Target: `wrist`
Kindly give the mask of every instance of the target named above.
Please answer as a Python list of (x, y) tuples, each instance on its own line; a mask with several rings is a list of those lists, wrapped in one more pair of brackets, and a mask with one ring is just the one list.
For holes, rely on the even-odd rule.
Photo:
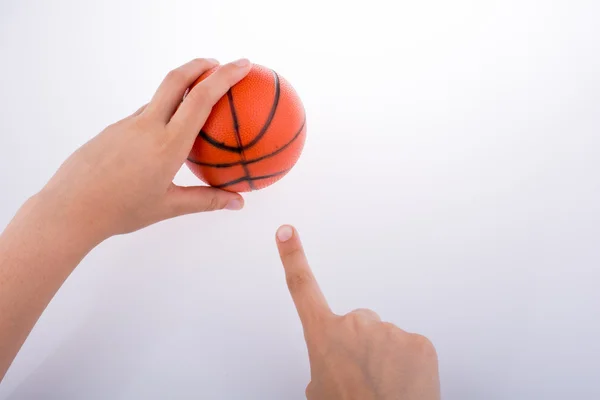
[(60, 201), (58, 197), (42, 191), (28, 199), (22, 206), (9, 226), (13, 228), (14, 233), (28, 241), (36, 240), (51, 246), (54, 253), (81, 258), (105, 239), (100, 233), (98, 227), (79, 212), (78, 207)]

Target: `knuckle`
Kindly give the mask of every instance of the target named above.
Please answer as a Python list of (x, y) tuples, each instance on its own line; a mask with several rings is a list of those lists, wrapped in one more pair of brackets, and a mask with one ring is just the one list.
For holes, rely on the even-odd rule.
[(201, 57), (199, 58), (194, 58), (192, 61), (192, 63), (203, 65), (207, 64), (208, 63), (206, 59)]
[(181, 69), (175, 69), (168, 72), (165, 79), (169, 84), (173, 84), (176, 85), (184, 82), (185, 80), (185, 76)]
[(382, 322), (381, 325), (380, 333), (385, 340), (389, 340), (394, 342), (403, 343), (407, 343), (407, 333), (392, 323), (388, 322)]
[(365, 324), (366, 320), (363, 316), (358, 313), (351, 312), (341, 317), (342, 318), (341, 320), (343, 324), (347, 327), (352, 329), (356, 329), (360, 328)]
[(374, 311), (370, 309), (364, 308), (359, 308), (352, 311), (351, 314), (356, 314), (358, 318), (359, 317), (367, 318), (372, 319), (380, 319), (379, 315)]
[(219, 99), (219, 95), (213, 85), (208, 84), (204, 85), (199, 85), (190, 92), (188, 96), (192, 101), (200, 107), (212, 108)]
[(198, 58), (193, 61), (196, 63), (198, 63), (200, 68), (202, 69), (203, 73), (203, 77), (205, 73), (209, 71), (214, 72), (214, 71), (217, 67), (217, 65), (215, 65), (214, 60), (210, 60), (206, 58)]
[(382, 327), (385, 332), (389, 334), (396, 335), (400, 333), (403, 333), (403, 331), (397, 327), (397, 326), (392, 323), (388, 322), (383, 322), (382, 325)]
[(140, 114), (133, 119), (133, 124), (135, 128), (136, 129), (140, 132), (147, 132), (151, 131), (154, 127), (155, 123), (154, 122), (149, 115), (145, 114)]
[(172, 142), (171, 136), (166, 134), (155, 134), (158, 133), (154, 130), (148, 130), (144, 131), (147, 132), (149, 137), (149, 143), (154, 153), (153, 155), (159, 159), (163, 160), (167, 159), (172, 156), (173, 147), (171, 146)]
[(221, 202), (217, 196), (212, 196), (209, 201), (206, 207), (206, 211), (214, 211), (219, 209), (223, 207), (221, 207)]
[(295, 263), (303, 257), (303, 251), (301, 247), (292, 247), (294, 248), (284, 250), (282, 254), (282, 257), (285, 264), (293, 264)]
[(436, 350), (432, 342), (426, 337), (420, 334), (412, 334), (413, 345), (418, 352), (426, 356), (437, 357)]
[(300, 290), (307, 285), (311, 278), (306, 273), (302, 272), (294, 272), (292, 273), (288, 273), (286, 277), (286, 282), (290, 292), (296, 292)]

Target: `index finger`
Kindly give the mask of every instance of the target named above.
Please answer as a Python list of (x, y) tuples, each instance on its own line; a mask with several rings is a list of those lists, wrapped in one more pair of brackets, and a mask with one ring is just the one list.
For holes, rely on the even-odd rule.
[(166, 124), (170, 120), (181, 101), (186, 90), (198, 77), (218, 64), (216, 60), (199, 58), (201, 59), (195, 59), (169, 72), (159, 86), (150, 102), (147, 106), (148, 113), (153, 114), (160, 118)]
[(292, 226), (284, 225), (277, 230), (277, 243), (280, 257), (284, 267), (288, 287), (302, 324), (306, 332), (316, 328), (326, 319), (333, 315), (327, 302), (310, 268), (299, 237), (297, 232)]
[(183, 135), (191, 140), (195, 140), (196, 137), (205, 123), (214, 106), (229, 90), (249, 73), (252, 66), (250, 62), (246, 59), (242, 59), (225, 65), (217, 69), (204, 79), (193, 86), (171, 119), (168, 125), (175, 127), (176, 135)]

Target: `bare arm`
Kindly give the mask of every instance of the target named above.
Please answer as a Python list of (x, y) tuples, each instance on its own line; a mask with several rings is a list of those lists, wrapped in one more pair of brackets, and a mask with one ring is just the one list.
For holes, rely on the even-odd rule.
[(58, 289), (80, 261), (94, 247), (94, 240), (90, 235), (78, 228), (77, 222), (52, 213), (41, 197), (35, 196), (22, 207), (0, 238), (0, 378), (3, 376), (39, 317)]
[(249, 72), (251, 65), (245, 61), (225, 65), (191, 90), (182, 103), (185, 92), (201, 74), (217, 65), (214, 61), (199, 59), (182, 66), (168, 74), (149, 103), (130, 116), (110, 126), (71, 155), (43, 189), (26, 202), (0, 236), (0, 376), (1, 380), (41, 314), (64, 281), (85, 256), (97, 245), (111, 236), (132, 232), (162, 220), (186, 214), (221, 209), (241, 209), (244, 201), (239, 194), (206, 187), (180, 187), (173, 184), (172, 180), (185, 161), (197, 135), (214, 105), (229, 89)]

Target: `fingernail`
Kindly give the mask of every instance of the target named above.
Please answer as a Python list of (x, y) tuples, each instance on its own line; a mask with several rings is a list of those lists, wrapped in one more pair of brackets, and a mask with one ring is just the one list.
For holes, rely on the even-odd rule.
[(244, 58), (238, 60), (233, 62), (233, 64), (239, 67), (243, 67), (247, 66), (250, 63), (248, 59)]
[(242, 209), (242, 203), (240, 200), (236, 199), (233, 199), (229, 201), (226, 206), (225, 209), (230, 210), (238, 210)]
[(292, 227), (286, 225), (279, 228), (276, 235), (279, 241), (281, 242), (285, 242), (289, 240), (292, 236), (293, 235), (293, 231)]

